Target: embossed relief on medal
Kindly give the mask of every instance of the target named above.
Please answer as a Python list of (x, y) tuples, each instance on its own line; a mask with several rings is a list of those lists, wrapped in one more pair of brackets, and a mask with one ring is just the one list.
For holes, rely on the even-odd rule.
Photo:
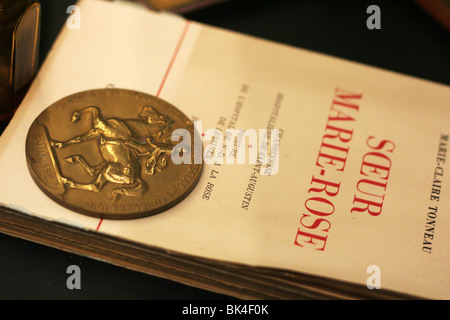
[[(172, 152), (184, 153), (194, 149), (193, 143), (194, 131), (193, 123), (179, 110), (163, 100), (143, 93), (121, 89), (99, 89), (74, 94), (56, 102), (41, 113), (31, 126), (26, 140), (26, 153), (29, 170), (35, 182), (50, 198), (62, 205), (75, 211), (100, 218), (119, 219), (139, 218), (161, 212), (173, 206), (186, 197), (195, 185), (201, 173), (202, 164), (194, 164), (194, 154), (190, 153), (191, 163), (174, 164), (171, 159)], [(172, 132), (178, 129), (186, 129), (192, 138), (189, 142), (190, 150), (174, 148), (180, 141), (172, 141)]]

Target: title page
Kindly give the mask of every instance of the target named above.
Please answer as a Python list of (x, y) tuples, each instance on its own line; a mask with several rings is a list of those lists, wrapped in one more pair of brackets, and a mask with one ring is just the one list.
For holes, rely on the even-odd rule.
[[(63, 29), (23, 104), (0, 140), (1, 203), (40, 218), (62, 222), (88, 230), (196, 256), (249, 265), (284, 269), (343, 280), (365, 285), (370, 265), (381, 269), (383, 288), (433, 298), (448, 298), (449, 234), (449, 189), (447, 152), (450, 112), (450, 90), (446, 86), (202, 25), (169, 15), (152, 13), (133, 6), (99, 1), (80, 1), (82, 24), (78, 30)], [(134, 220), (117, 221), (87, 217), (63, 208), (45, 196), (33, 182), (28, 172), (24, 152), (25, 137), (32, 122), (46, 107), (69, 94), (109, 86), (134, 90), (158, 96), (176, 106), (196, 123), (204, 148), (222, 156), (210, 159), (206, 150), (202, 157), (204, 166), (200, 180), (190, 195), (176, 206), (155, 216)], [(240, 148), (216, 149), (218, 141), (226, 141), (227, 132), (238, 137)], [(273, 133), (271, 144), (260, 138), (265, 129)], [(252, 161), (258, 154), (270, 150), (261, 161)]]

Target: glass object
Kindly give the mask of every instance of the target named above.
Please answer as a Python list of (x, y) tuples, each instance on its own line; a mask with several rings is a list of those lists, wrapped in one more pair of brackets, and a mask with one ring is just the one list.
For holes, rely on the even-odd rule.
[(0, 124), (4, 124), (10, 120), (22, 100), (30, 85), (38, 69), (41, 6), (39, 0), (0, 0)]

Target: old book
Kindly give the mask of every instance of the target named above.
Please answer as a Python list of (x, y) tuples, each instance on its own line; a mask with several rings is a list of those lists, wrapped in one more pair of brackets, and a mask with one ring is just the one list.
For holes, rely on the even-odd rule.
[[(64, 27), (21, 106), (0, 139), (0, 230), (5, 233), (143, 272), (244, 299), (357, 298), (448, 298), (449, 234), (449, 188), (447, 155), (450, 90), (447, 86), (203, 25), (166, 14), (157, 14), (129, 4), (92, 0), (78, 2), (82, 15), (80, 29)], [(229, 150), (211, 163), (204, 157), (203, 172), (197, 185), (185, 199), (171, 209), (150, 217), (128, 220), (98, 219), (66, 209), (46, 196), (34, 182), (27, 168), (25, 142), (28, 130), (37, 116), (51, 104), (73, 93), (112, 86), (151, 94), (169, 102), (201, 125), (200, 132), (220, 133), (225, 140), (227, 129), (238, 137), (245, 153), (242, 163), (237, 163), (240, 148)], [(274, 129), (270, 145), (251, 134)], [(267, 149), (271, 151), (260, 161), (252, 161), (251, 156)], [(218, 138), (214, 144), (206, 134), (202, 141), (205, 148), (218, 146)], [(85, 206), (105, 206), (94, 202)]]

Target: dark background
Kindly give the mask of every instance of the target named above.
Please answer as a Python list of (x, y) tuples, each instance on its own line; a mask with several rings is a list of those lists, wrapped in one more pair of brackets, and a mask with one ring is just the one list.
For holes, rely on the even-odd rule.
[[(449, 33), (410, 0), (387, 0), (383, 1), (345, 0), (236, 0), (184, 15), (192, 20), (347, 59), (450, 85), (450, 44)], [(159, 299), (228, 299), (228, 297), (186, 286), (166, 280), (117, 267), (109, 264), (54, 249), (5, 235), (0, 234), (0, 299)], [(67, 16), (66, 9), (76, 1), (60, 0), (41, 0), (43, 10), (42, 19), (40, 61), (44, 60)], [(368, 30), (365, 22), (369, 16), (366, 12), (367, 6), (377, 4), (381, 10), (381, 30)], [(78, 265), (81, 270), (81, 290), (70, 290), (66, 288), (67, 268), (71, 265)]]

